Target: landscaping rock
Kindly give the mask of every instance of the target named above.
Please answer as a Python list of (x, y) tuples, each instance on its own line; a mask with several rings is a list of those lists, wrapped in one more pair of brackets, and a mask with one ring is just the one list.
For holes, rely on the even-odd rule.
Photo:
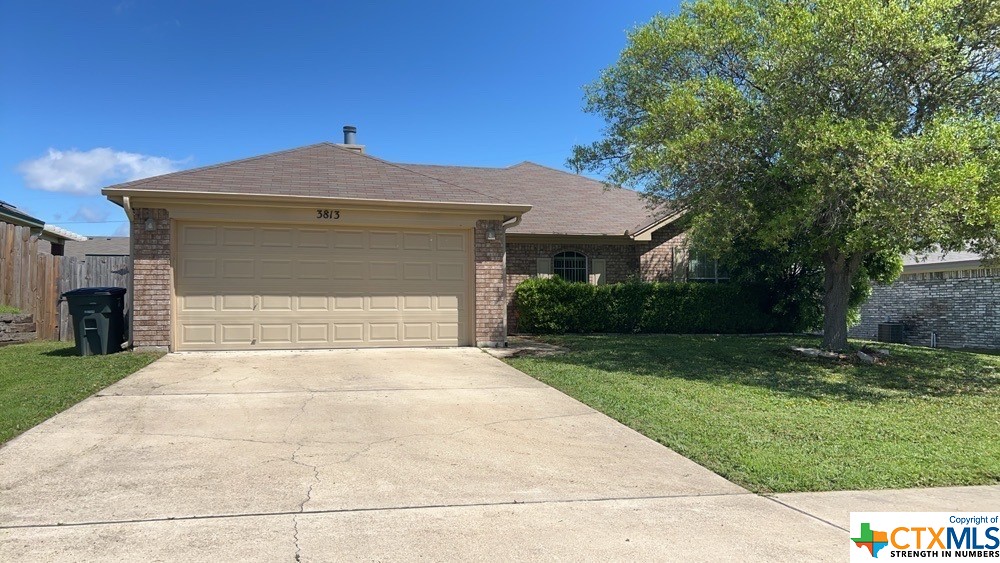
[(818, 357), (821, 352), (819, 349), (813, 348), (808, 348), (792, 346), (789, 348), (794, 351), (805, 355), (811, 357)]
[(858, 351), (857, 356), (863, 363), (867, 364), (872, 365), (876, 363), (876, 358), (862, 351)]
[(0, 344), (25, 342), (33, 340), (37, 337), (37, 327), (33, 320), (33, 316), (29, 314), (2, 314), (0, 317)]
[(508, 342), (508, 346), (504, 348), (483, 348), (487, 353), (501, 359), (507, 358), (529, 356), (549, 356), (558, 355), (566, 352), (565, 348), (537, 341), (524, 337), (511, 337)]

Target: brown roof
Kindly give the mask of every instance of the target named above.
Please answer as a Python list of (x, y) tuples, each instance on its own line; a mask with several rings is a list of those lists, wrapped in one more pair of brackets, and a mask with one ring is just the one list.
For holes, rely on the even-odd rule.
[(609, 187), (596, 180), (527, 162), (504, 168), (491, 168), (393, 163), (330, 143), (321, 143), (300, 148), (119, 184), (105, 189), (105, 194), (114, 195), (116, 190), (153, 190), (157, 191), (285, 195), (428, 202), (529, 205), (533, 207), (511, 232), (530, 234), (620, 235), (653, 223), (657, 218), (637, 192), (617, 187)]
[(429, 202), (503, 204), (507, 202), (434, 178), (389, 162), (329, 143), (320, 143), (295, 149), (123, 183), (106, 188), (105, 193), (121, 190), (144, 190), (241, 194), (261, 194)]
[(408, 168), (458, 184), (472, 188), (500, 199), (532, 205), (532, 210), (524, 215), (521, 223), (510, 232), (525, 234), (557, 234), (622, 235), (627, 230), (631, 232), (654, 221), (654, 213), (647, 207), (646, 202), (637, 192), (619, 187), (609, 186), (599, 181), (529, 162), (525, 162), (506, 168), (488, 168), (403, 164)]

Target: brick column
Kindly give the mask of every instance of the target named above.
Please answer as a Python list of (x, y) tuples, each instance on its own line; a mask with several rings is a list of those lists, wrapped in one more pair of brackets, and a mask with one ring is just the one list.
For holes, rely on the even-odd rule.
[[(507, 299), (505, 284), (505, 235), (501, 220), (479, 220), (476, 224), (474, 236), (475, 252), (475, 334), (477, 346), (497, 347), (506, 345), (506, 303)], [(495, 240), (487, 240), (487, 231), (491, 227), (495, 233)]]
[[(131, 224), (132, 252), (132, 277), (131, 341), (134, 348), (168, 348), (172, 345), (171, 332), (172, 291), (171, 278), (172, 274), (170, 260), (171, 234), (169, 215), (165, 209), (151, 209), (142, 208), (133, 210), (133, 220)], [(153, 230), (147, 230), (146, 221), (152, 217), (154, 224)]]

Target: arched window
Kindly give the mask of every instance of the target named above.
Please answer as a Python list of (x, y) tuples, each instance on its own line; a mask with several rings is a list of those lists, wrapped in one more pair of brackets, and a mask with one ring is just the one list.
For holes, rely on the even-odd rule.
[(557, 275), (567, 281), (572, 282), (588, 282), (588, 275), (587, 260), (586, 256), (578, 252), (572, 251), (567, 251), (556, 254), (553, 258), (553, 274)]

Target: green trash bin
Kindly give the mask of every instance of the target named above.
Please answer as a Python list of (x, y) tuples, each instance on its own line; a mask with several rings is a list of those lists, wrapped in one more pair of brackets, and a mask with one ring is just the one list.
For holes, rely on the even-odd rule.
[(124, 297), (127, 289), (116, 287), (92, 287), (77, 289), (64, 293), (63, 297), (67, 300), (69, 312), (72, 318), (77, 353), (82, 356), (111, 354), (121, 350), (121, 345), (125, 340)]

